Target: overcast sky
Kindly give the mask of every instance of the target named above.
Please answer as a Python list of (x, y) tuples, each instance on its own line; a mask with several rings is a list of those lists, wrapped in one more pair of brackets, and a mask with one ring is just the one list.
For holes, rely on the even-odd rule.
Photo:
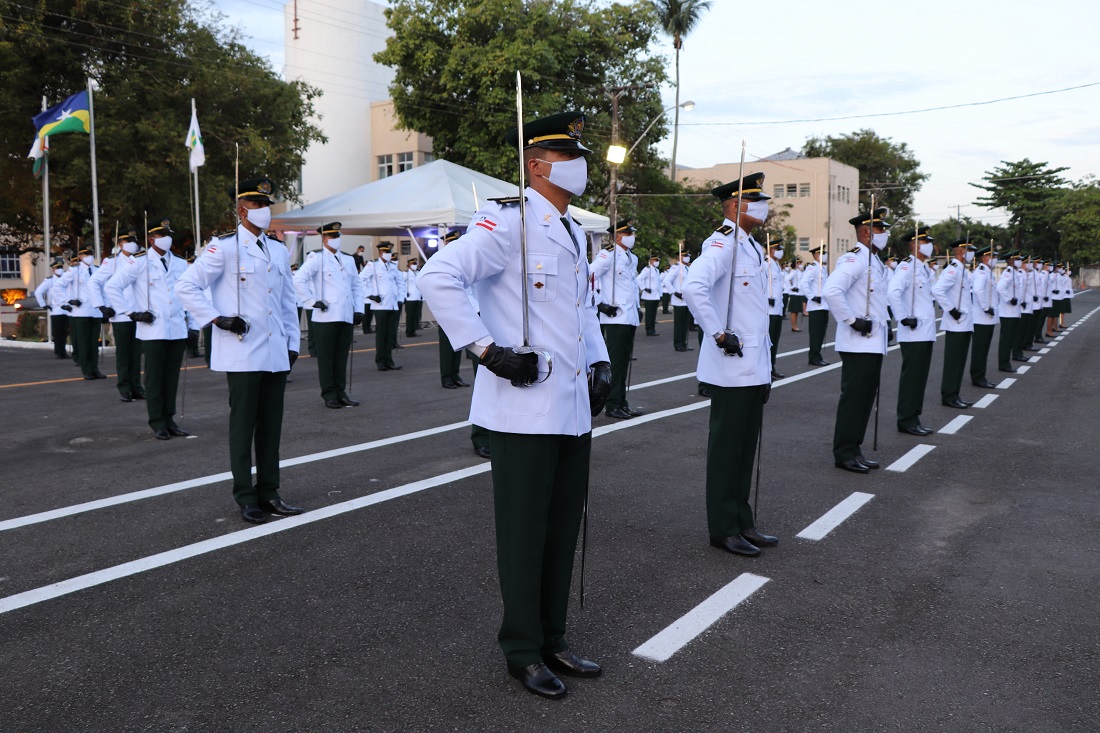
[[(933, 222), (956, 215), (954, 206), (962, 204), (961, 215), (1003, 224), (1004, 213), (988, 212), (972, 203), (980, 191), (968, 185), (1000, 162), (1028, 159), (1071, 168), (1064, 175), (1073, 180), (1100, 173), (1100, 67), (1095, 36), (1100, 26), (1100, 3), (1060, 0), (1039, 3), (1016, 0), (927, 0), (921, 3), (789, 1), (778, 5), (749, 5), (733, 0), (715, 0), (696, 31), (686, 38), (681, 58), (682, 100), (696, 101), (695, 110), (681, 114), (678, 165), (701, 167), (738, 160), (741, 138), (745, 138), (749, 161), (788, 148), (799, 149), (809, 135), (841, 135), (868, 126), (880, 135), (908, 144), (931, 177), (916, 195), (916, 210), (923, 221)], [(222, 0), (217, 6), (244, 29), (255, 49), (282, 71), (282, 4), (277, 0)], [(780, 121), (879, 114), (974, 103), (1086, 85), (1092, 87), (997, 103), (904, 115), (784, 124)], [(659, 146), (666, 156), (671, 153), (671, 136)], [(666, 103), (673, 104), (673, 90), (669, 88)]]

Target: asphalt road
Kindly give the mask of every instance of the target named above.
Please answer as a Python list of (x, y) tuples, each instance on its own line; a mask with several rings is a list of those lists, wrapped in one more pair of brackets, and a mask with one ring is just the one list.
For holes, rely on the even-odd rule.
[[(942, 336), (937, 344), (922, 421), (937, 430), (961, 415), (973, 418), (952, 435), (904, 436), (894, 429), (899, 353), (884, 360), (878, 452), (864, 451), (887, 467), (921, 444), (934, 447), (907, 470), (853, 475), (833, 468), (830, 449), (840, 370), (806, 365), (807, 334), (782, 330), (779, 369), (787, 374), (766, 409), (758, 527), (783, 539), (758, 559), (737, 558), (708, 547), (703, 500), (708, 409), (691, 376), (697, 352), (674, 353), (669, 322), (657, 339), (638, 334), (630, 400), (648, 417), (619, 424), (599, 417), (594, 441), (585, 608), (571, 608), (570, 645), (605, 665), (603, 678), (572, 681), (564, 702), (534, 699), (508, 677), (494, 639), (499, 618), (488, 465), (472, 452), (466, 420), (470, 391), (440, 389), (434, 328), (395, 353), (402, 372), (376, 372), (371, 337), (357, 336), (352, 393), (363, 406), (335, 411), (322, 406), (313, 360), (300, 359), (288, 390), (283, 439), (283, 496), (313, 511), (256, 528), (239, 521), (226, 478), (227, 393), (224, 376), (195, 365), (187, 371), (186, 407), (178, 422), (197, 437), (157, 442), (145, 422), (143, 403), (120, 403), (111, 381), (84, 382), (73, 365), (46, 352), (0, 350), (0, 476), (0, 731), (701, 731), (1100, 731), (1100, 637), (1095, 596), (1100, 583), (1100, 534), (1096, 474), (1100, 329), (1100, 292), (1077, 296), (1068, 334), (1011, 384), (988, 392), (965, 386), (964, 397), (997, 396), (988, 406), (962, 412), (939, 405)], [(660, 663), (633, 652), (746, 572), (768, 581)], [(874, 497), (818, 542), (795, 536), (855, 491)]]

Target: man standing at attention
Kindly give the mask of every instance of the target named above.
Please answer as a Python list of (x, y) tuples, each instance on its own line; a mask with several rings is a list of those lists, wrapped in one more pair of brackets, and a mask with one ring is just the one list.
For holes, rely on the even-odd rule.
[(659, 256), (655, 254), (650, 256), (648, 266), (642, 269), (637, 278), (638, 287), (641, 291), (641, 300), (644, 307), (645, 328), (646, 336), (659, 336), (655, 329), (658, 307), (663, 297), (662, 278), (658, 268), (659, 262)]
[(596, 278), (599, 294), (597, 309), (611, 364), (612, 376), (612, 389), (606, 405), (606, 416), (617, 419), (629, 419), (643, 414), (629, 406), (626, 395), (628, 374), (633, 352), (635, 334), (638, 323), (638, 290), (636, 278), (637, 258), (633, 253), (636, 231), (629, 218), (618, 221), (613, 234), (614, 240), (611, 250), (601, 250), (592, 263), (592, 271)]
[(897, 404), (897, 428), (899, 432), (920, 436), (931, 434), (933, 430), (922, 425), (920, 419), (936, 335), (936, 315), (931, 290), (934, 274), (925, 262), (934, 252), (934, 241), (928, 233), (930, 227), (922, 227), (903, 238), (903, 243), (911, 246), (913, 254), (898, 264), (888, 289), (889, 304), (899, 324), (897, 338), (902, 356), (902, 365), (899, 380)]
[(811, 250), (814, 261), (805, 267), (799, 283), (800, 289), (807, 300), (809, 339), (809, 366), (827, 366), (828, 362), (824, 360), (821, 352), (828, 325), (828, 307), (823, 298), (824, 284), (828, 277), (827, 269), (828, 257), (827, 252), (820, 246)]

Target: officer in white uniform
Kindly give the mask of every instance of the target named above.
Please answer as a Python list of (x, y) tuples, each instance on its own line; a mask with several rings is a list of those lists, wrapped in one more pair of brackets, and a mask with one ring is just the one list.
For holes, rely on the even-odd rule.
[[(481, 358), (473, 394), (470, 421), (489, 430), (497, 537), (497, 559), (504, 610), (498, 639), (510, 673), (532, 694), (559, 699), (567, 690), (551, 670), (588, 678), (601, 673), (599, 665), (573, 655), (565, 638), (567, 609), (575, 549), (587, 490), (591, 439), (591, 418), (603, 408), (611, 387), (611, 370), (592, 298), (583, 231), (567, 214), (571, 198), (583, 194), (587, 181), (587, 149), (579, 141), (585, 117), (572, 111), (525, 124), (523, 142), (526, 171), (527, 291), (530, 345), (545, 354), (515, 352), (524, 342), (519, 198), (492, 201), (476, 213), (466, 234), (434, 255), (420, 275), (421, 292), (452, 344), (476, 352)], [(472, 284), (480, 307), (480, 316), (465, 291)], [(517, 131), (510, 132), (509, 142), (519, 145)]]
[(828, 277), (828, 253), (820, 246), (811, 250), (814, 261), (805, 266), (799, 282), (800, 291), (806, 299), (806, 307), (808, 314), (809, 345), (808, 364), (814, 366), (825, 366), (829, 364), (821, 354), (828, 325), (828, 306), (823, 297), (824, 284)]
[[(241, 181), (239, 191), (230, 189), (239, 223), (235, 233), (213, 240), (178, 280), (176, 288), (186, 310), (201, 324), (214, 323), (211, 370), (227, 372), (230, 407), (229, 449), (234, 495), (246, 523), (264, 523), (270, 514), (295, 515), (305, 510), (287, 503), (279, 496), (279, 455), (286, 377), (299, 352), (301, 335), (288, 253), (283, 244), (266, 239), (264, 232), (270, 222), (273, 185), (265, 176)], [(251, 476), (253, 442), (255, 446), (256, 484)]]
[(711, 401), (706, 477), (707, 522), (711, 545), (737, 555), (759, 556), (761, 547), (774, 547), (779, 539), (758, 532), (749, 500), (755, 453), (765, 405), (771, 390), (771, 366), (765, 252), (749, 235), (749, 230), (762, 225), (768, 213), (768, 197), (763, 191), (764, 173), (755, 173), (711, 190), (722, 203), (725, 221), (703, 244), (701, 253), (684, 284), (684, 296), (704, 334), (699, 353), (697, 372), (699, 380), (709, 386)]
[(606, 404), (606, 416), (617, 419), (629, 419), (643, 414), (629, 406), (626, 394), (628, 386), (627, 382), (634, 346), (634, 339), (639, 320), (638, 316), (639, 290), (636, 279), (637, 257), (632, 253), (637, 231), (628, 217), (616, 223), (613, 234), (614, 240), (612, 248), (601, 250), (594, 259), (591, 268), (597, 282), (597, 309), (610, 360), (612, 373), (612, 389)]
[(902, 365), (899, 381), (897, 407), (897, 428), (899, 432), (922, 437), (935, 431), (920, 424), (924, 397), (937, 329), (935, 309), (931, 290), (933, 275), (925, 261), (933, 255), (934, 242), (929, 233), (929, 227), (920, 227), (916, 232), (906, 235), (902, 240), (903, 245), (910, 247), (914, 254), (898, 264), (888, 289), (889, 305), (899, 323), (897, 335), (902, 357)]
[(1043, 335), (1051, 306), (1050, 261), (1040, 259), (1035, 262), (1036, 294), (1039, 299), (1035, 311), (1035, 324), (1033, 330), (1033, 343), (1038, 344), (1046, 343)]
[(392, 350), (396, 341), (398, 322), (398, 307), (399, 295), (405, 288), (404, 278), (396, 264), (392, 262), (392, 242), (383, 242), (378, 245), (379, 258), (371, 263), (366, 264), (359, 274), (365, 296), (371, 303), (370, 307), (375, 319), (376, 365), (379, 371), (398, 370), (402, 368), (394, 363), (392, 356)]
[(943, 371), (941, 381), (941, 401), (944, 406), (960, 409), (971, 407), (973, 402), (960, 398), (960, 390), (973, 331), (974, 310), (972, 288), (972, 278), (968, 268), (974, 259), (977, 248), (964, 239), (951, 243), (951, 258), (932, 287), (932, 296), (942, 312), (941, 326), (945, 332)]
[(776, 371), (776, 364), (779, 340), (781, 336), (784, 312), (783, 295), (785, 284), (785, 276), (780, 264), (784, 256), (783, 241), (778, 239), (768, 245), (769, 252), (765, 267), (766, 293), (768, 312), (770, 347), (771, 380), (781, 379), (787, 376)]
[(841, 384), (833, 441), (834, 465), (854, 473), (868, 473), (870, 469), (879, 468), (879, 463), (863, 456), (861, 448), (869, 419), (877, 398), (882, 361), (887, 349), (887, 295), (885, 283), (886, 268), (878, 254), (887, 244), (889, 223), (885, 221), (887, 208), (876, 208), (873, 212), (860, 214), (848, 221), (855, 226), (857, 246), (840, 257), (826, 283), (823, 296), (837, 325), (835, 349), (842, 359)]
[[(461, 378), (460, 373), (462, 358), (462, 351), (454, 347), (449, 340), (445, 331), (439, 328), (438, 347), (440, 368), (441, 386), (446, 389), (455, 389), (471, 386)], [(490, 453), (488, 445), (488, 439), (484, 436), (484, 431), (476, 426), (472, 426), (474, 447), (478, 455), (483, 458), (488, 458)], [(463, 232), (457, 229), (448, 231), (442, 238), (440, 246), (446, 246), (459, 238)], [(474, 305), (475, 313), (480, 310), (470, 289), (467, 289), (468, 295)], [(473, 366), (476, 371), (476, 360)]]
[[(1022, 258), (1022, 266), (1024, 282), (1023, 296), (1020, 300), (1020, 322), (1016, 340), (1017, 351), (1021, 354), (1017, 360), (1027, 361), (1031, 358), (1022, 353), (1029, 351), (1038, 351), (1033, 347), (1035, 313), (1039, 303), (1039, 297), (1036, 291), (1036, 279), (1034, 269), (1034, 255), (1030, 254)], [(1014, 359), (1018, 358), (1014, 354)]]
[(1065, 308), (1068, 301), (1068, 295), (1067, 291), (1069, 280), (1065, 266), (1061, 263), (1055, 262), (1052, 277), (1051, 294), (1054, 313), (1048, 326), (1047, 336), (1051, 337), (1057, 334), (1061, 329), (1061, 323), (1064, 319)]
[(659, 305), (664, 293), (662, 285), (662, 276), (659, 270), (659, 255), (654, 254), (649, 257), (649, 264), (641, 270), (637, 278), (637, 283), (640, 293), (640, 297), (644, 310), (646, 336), (660, 336), (656, 331), (656, 317)]
[(129, 262), (121, 263), (103, 288), (107, 298), (117, 312), (136, 324), (136, 337), (141, 343), (141, 349), (145, 359), (145, 385), (148, 422), (158, 440), (189, 436), (174, 420), (180, 371), (186, 346), (188, 326), (182, 301), (176, 292), (177, 281), (188, 268), (187, 261), (171, 253), (173, 233), (169, 218), (161, 218), (149, 229), (146, 254)]
[(68, 358), (65, 347), (69, 329), (68, 313), (61, 308), (68, 300), (63, 282), (64, 264), (62, 258), (57, 258), (51, 263), (52, 275), (42, 281), (34, 291), (34, 296), (40, 307), (47, 309), (50, 319), (50, 327), (53, 340), (55, 357), (59, 359)]
[(994, 328), (997, 323), (996, 305), (997, 299), (992, 268), (996, 263), (996, 256), (991, 244), (979, 250), (976, 254), (979, 261), (973, 272), (971, 289), (973, 300), (973, 331), (970, 362), (970, 375), (972, 384), (977, 387), (991, 390), (997, 386), (988, 379), (986, 373), (988, 359)]
[(1021, 318), (1021, 304), (1025, 289), (1025, 278), (1023, 272), (1019, 269), (1022, 263), (1022, 259), (1018, 251), (1005, 254), (1006, 266), (997, 282), (996, 288), (998, 299), (997, 311), (1000, 325), (998, 356), (999, 371), (1015, 374), (1016, 370), (1012, 365), (1012, 360), (1027, 361), (1023, 358), (1022, 351), (1017, 351), (1016, 344)]
[(103, 317), (100, 311), (92, 305), (93, 293), (91, 279), (96, 270), (91, 249), (81, 249), (68, 270), (62, 277), (62, 285), (66, 291), (67, 300), (61, 307), (69, 316), (72, 335), (74, 357), (80, 367), (85, 380), (106, 379), (105, 375), (98, 368), (100, 325)]
[(348, 406), (358, 406), (359, 402), (350, 398), (347, 393), (347, 368), (349, 351), (352, 347), (354, 327), (362, 323), (364, 304), (364, 294), (353, 257), (340, 251), (341, 222), (331, 222), (321, 226), (322, 249), (311, 253), (293, 277), (298, 300), (313, 310), (312, 319), (321, 396), (328, 408), (338, 409)]
[(679, 352), (694, 351), (692, 347), (688, 346), (688, 332), (690, 317), (690, 313), (684, 300), (682, 291), (683, 283), (687, 278), (691, 259), (690, 255), (684, 252), (681, 258), (664, 272), (663, 286), (667, 292), (671, 293), (670, 304), (673, 308), (674, 322), (674, 349)]
[(788, 301), (787, 307), (790, 317), (792, 332), (798, 332), (802, 330), (797, 325), (798, 316), (804, 314), (806, 302), (806, 297), (801, 285), (801, 280), (806, 266), (801, 260), (797, 260), (787, 277)]
[(417, 284), (420, 263), (418, 258), (413, 257), (407, 263), (407, 269), (404, 274), (405, 280), (405, 302), (406, 336), (410, 338), (419, 336), (418, 330), (420, 325), (422, 315), (423, 297)]
[(111, 322), (116, 358), (117, 386), (122, 402), (131, 402), (135, 399), (146, 399), (142, 382), (141, 359), (142, 353), (141, 344), (136, 337), (136, 324), (127, 314), (120, 312), (119, 303), (112, 302), (105, 292), (105, 285), (116, 272), (128, 264), (133, 264), (139, 248), (134, 231), (118, 235), (118, 250), (113, 257), (104, 258), (92, 279), (93, 305)]

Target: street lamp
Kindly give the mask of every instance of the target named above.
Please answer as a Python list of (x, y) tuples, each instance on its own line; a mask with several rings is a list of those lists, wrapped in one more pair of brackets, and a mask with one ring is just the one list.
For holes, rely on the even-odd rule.
[(607, 160), (611, 163), (618, 165), (623, 163), (658, 121), (666, 114), (678, 106), (686, 111), (690, 111), (694, 109), (695, 103), (689, 100), (678, 105), (673, 105), (663, 110), (650, 122), (637, 139), (629, 149), (614, 143), (610, 146), (607, 155)]

